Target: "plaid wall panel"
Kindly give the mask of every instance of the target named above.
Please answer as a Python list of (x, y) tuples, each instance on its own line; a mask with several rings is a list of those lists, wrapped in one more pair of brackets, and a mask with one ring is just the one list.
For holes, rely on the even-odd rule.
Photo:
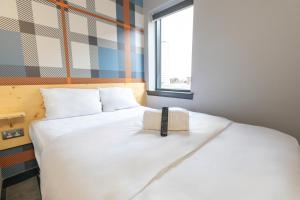
[[(85, 0), (70, 0), (66, 1), (54, 0), (2, 0), (0, 9), (0, 84), (12, 84), (12, 80), (19, 78), (27, 83), (27, 80), (34, 78), (37, 84), (50, 79), (50, 83), (61, 83), (61, 79), (72, 84), (72, 80), (84, 78), (87, 84), (91, 78), (94, 83), (103, 79), (108, 79), (112, 81), (119, 80), (143, 79), (144, 68), (143, 39), (143, 0), (99, 0), (95, 1)], [(125, 18), (126, 14), (130, 14), (130, 23), (126, 22)], [(126, 38), (125, 31), (130, 31), (130, 39)], [(129, 69), (131, 75), (126, 75), (125, 71)], [(126, 49), (125, 45), (130, 45), (130, 53), (127, 47)]]
[(61, 18), (55, 4), (41, 0), (26, 1), (18, 0), (5, 0), (1, 2), (0, 11), (0, 77), (66, 77), (65, 60), (63, 52), (63, 38), (61, 28)]

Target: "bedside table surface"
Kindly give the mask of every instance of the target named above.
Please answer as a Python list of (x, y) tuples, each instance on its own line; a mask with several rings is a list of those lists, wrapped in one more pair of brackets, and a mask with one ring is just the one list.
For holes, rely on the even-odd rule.
[(14, 113), (10, 113), (4, 114), (0, 114), (0, 120), (6, 120), (18, 118), (21, 118), (25, 117), (25, 112), (18, 112)]

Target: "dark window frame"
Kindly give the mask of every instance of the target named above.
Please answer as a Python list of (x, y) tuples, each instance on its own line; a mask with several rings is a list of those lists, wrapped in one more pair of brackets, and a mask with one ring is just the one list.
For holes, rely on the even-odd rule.
[(152, 17), (154, 21), (155, 19), (155, 64), (156, 68), (155, 73), (155, 91), (150, 91), (149, 90), (148, 95), (160, 96), (177, 98), (192, 99), (194, 94), (190, 91), (192, 90), (176, 89), (169, 89), (161, 88), (161, 19), (159, 18), (169, 15), (193, 5), (193, 0), (185, 0), (175, 5), (157, 13), (155, 13)]
[(185, 0), (181, 2), (170, 7), (163, 10), (152, 15), (152, 19), (155, 20), (156, 20), (163, 17), (176, 12), (186, 8), (190, 6), (192, 6), (194, 1), (192, 0)]

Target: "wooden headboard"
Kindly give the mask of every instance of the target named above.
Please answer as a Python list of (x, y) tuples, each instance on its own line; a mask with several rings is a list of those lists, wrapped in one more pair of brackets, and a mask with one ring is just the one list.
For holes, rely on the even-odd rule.
[(4, 120), (0, 121), (0, 131), (18, 128), (24, 128), (25, 132), (24, 137), (15, 138), (6, 140), (2, 140), (2, 135), (0, 138), (0, 150), (1, 150), (21, 145), (31, 143), (28, 133), (28, 128), (31, 122), (35, 120), (43, 118), (45, 113), (45, 110), (42, 97), (39, 90), (41, 88), (87, 88), (110, 87), (128, 87), (132, 89), (138, 102), (142, 105), (146, 105), (145, 98), (145, 83), (108, 83), (106, 84), (78, 84), (56, 85), (32, 85), (10, 86), (0, 86), (0, 114), (5, 114), (19, 112), (25, 112), (26, 115), (24, 119), (15, 119), (13, 122), (13, 127), (10, 127), (9, 123)]

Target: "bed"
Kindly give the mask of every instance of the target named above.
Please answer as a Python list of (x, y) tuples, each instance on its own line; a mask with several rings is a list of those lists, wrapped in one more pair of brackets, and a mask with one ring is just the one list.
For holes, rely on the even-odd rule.
[(182, 200), (186, 199), (225, 200), (300, 200), (300, 148), (296, 139), (288, 135), (272, 129), (236, 123), (224, 118), (198, 113), (190, 112), (190, 132), (170, 132), (168, 137), (162, 138), (157, 131), (142, 131), (143, 112), (148, 108), (140, 106), (138, 107), (111, 112), (105, 112), (93, 115), (50, 120), (42, 120), (32, 123), (30, 130), (30, 135), (34, 144), (36, 157), (41, 171), (41, 188), (43, 200), (81, 200), (85, 199), (94, 200), (136, 199), (149, 200)]

